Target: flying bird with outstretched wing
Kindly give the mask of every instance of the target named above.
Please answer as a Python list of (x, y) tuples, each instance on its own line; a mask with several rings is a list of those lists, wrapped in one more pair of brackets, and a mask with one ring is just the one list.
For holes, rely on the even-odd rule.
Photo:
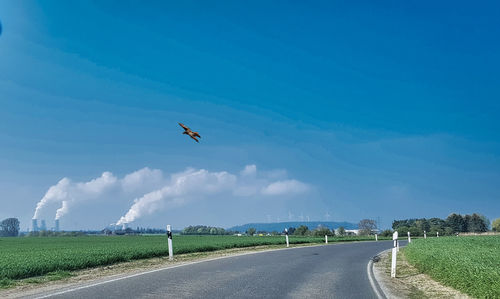
[(195, 137), (201, 138), (201, 137), (198, 132), (194, 132), (188, 127), (181, 123), (178, 124), (185, 130), (182, 134), (184, 134), (188, 135), (197, 142), (199, 142), (197, 138)]

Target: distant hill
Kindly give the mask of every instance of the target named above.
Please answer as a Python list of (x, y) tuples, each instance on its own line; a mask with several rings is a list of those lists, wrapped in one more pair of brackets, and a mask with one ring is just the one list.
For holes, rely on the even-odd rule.
[(333, 229), (332, 228), (336, 229), (342, 226), (346, 229), (357, 229), (358, 225), (353, 223), (345, 222), (338, 222), (316, 221), (311, 221), (307, 222), (303, 221), (298, 222), (290, 222), (268, 223), (250, 223), (236, 226), (228, 228), (227, 230), (242, 232), (246, 232), (248, 228), (254, 228), (258, 231), (264, 231), (269, 232), (276, 231), (280, 232), (287, 228), (292, 227), (296, 228), (302, 225), (306, 226), (311, 230), (315, 229), (320, 225)]

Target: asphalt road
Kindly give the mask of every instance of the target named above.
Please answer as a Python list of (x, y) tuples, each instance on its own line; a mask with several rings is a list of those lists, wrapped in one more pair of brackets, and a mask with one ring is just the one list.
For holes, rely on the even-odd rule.
[(381, 241), (377, 242), (364, 242), (337, 244), (263, 252), (220, 259), (171, 268), (103, 283), (64, 290), (47, 295), (51, 298), (212, 298), (378, 298), (368, 278), (367, 265), (371, 258), (381, 251), (391, 248), (393, 241)]

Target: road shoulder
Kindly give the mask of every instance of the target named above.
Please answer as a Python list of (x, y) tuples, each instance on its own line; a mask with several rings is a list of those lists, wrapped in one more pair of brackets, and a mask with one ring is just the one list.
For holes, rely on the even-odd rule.
[(443, 285), (430, 278), (428, 275), (420, 273), (416, 268), (409, 264), (404, 256), (403, 252), (399, 252), (397, 260), (396, 278), (391, 278), (391, 250), (386, 250), (377, 256), (378, 261), (373, 263), (373, 271), (374, 277), (387, 298), (472, 298), (467, 295), (460, 292), (454, 289)]

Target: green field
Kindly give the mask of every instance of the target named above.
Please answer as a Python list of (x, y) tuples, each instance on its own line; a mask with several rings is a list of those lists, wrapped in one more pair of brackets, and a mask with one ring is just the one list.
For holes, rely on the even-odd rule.
[[(75, 270), (145, 258), (164, 256), (168, 255), (167, 240), (166, 236), (82, 236), (80, 237), (38, 237), (0, 238), (0, 280), (11, 279), (18, 279), (42, 275), (52, 272), (61, 271)], [(175, 254), (210, 251), (225, 249), (265, 245), (284, 244), (285, 238), (281, 236), (247, 237), (227, 236), (174, 236), (173, 247)], [(309, 243), (324, 243), (324, 238), (290, 236), (290, 244)], [(373, 240), (373, 237), (352, 237), (334, 238), (330, 237), (328, 242), (367, 240)]]
[(474, 297), (481, 298), (500, 298), (500, 236), (464, 236), (462, 237), (451, 237), (420, 239), (415, 240), (404, 249), (404, 253), (410, 263), (417, 267), (421, 271), (428, 274), (434, 279)]

